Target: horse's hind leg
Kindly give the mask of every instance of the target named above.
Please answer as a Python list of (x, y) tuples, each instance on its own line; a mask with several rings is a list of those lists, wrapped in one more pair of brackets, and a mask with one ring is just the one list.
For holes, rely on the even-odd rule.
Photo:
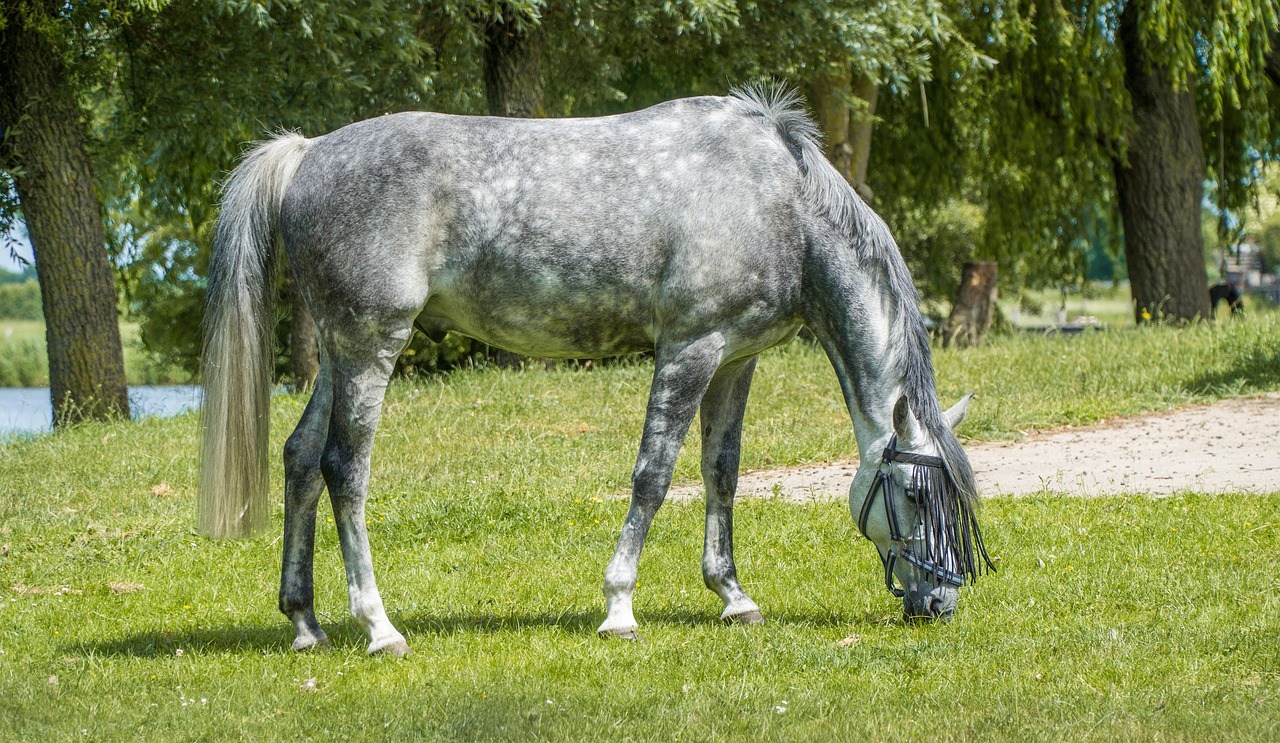
[(723, 342), (718, 335), (703, 338), (670, 352), (660, 347), (651, 389), (639, 454), (633, 476), (631, 505), (614, 555), (606, 571), (604, 589), (609, 614), (597, 631), (601, 634), (634, 638), (638, 627), (632, 609), (632, 601), (637, 577), (639, 556), (654, 516), (666, 496), (680, 446), (709, 383), (722, 358)]
[(365, 506), (370, 469), (370, 455), (387, 385), (395, 360), (411, 334), (411, 317), (376, 336), (361, 338), (362, 348), (352, 339), (343, 339), (337, 344), (331, 344), (333, 401), (328, 436), (321, 459), (321, 469), (330, 494), (346, 572), (351, 615), (370, 637), (369, 653), (385, 652), (399, 656), (409, 654), (409, 646), (387, 617), (374, 577), (365, 519)]
[(301, 650), (328, 645), (328, 639), (316, 620), (313, 603), (313, 566), (315, 527), (318, 501), (324, 485), (320, 470), (321, 456), (328, 432), (332, 401), (331, 371), (326, 360), (322, 362), (313, 392), (301, 419), (284, 447), (285, 485), (285, 511), (282, 572), (278, 607), (293, 623), (298, 633), (292, 649)]
[(741, 431), (747, 398), (756, 361), (754, 357), (742, 364), (721, 369), (712, 380), (701, 405), (702, 462), (701, 468), (706, 494), (706, 526), (702, 569), (706, 586), (719, 595), (724, 603), (723, 620), (748, 624), (763, 622), (759, 607), (744, 592), (738, 581), (733, 556), (732, 510), (738, 477)]

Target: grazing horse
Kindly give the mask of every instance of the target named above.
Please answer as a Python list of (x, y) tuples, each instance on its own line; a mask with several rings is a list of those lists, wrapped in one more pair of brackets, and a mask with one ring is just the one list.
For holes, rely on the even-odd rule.
[(264, 529), (267, 518), (267, 434), (277, 233), (319, 333), (321, 366), (311, 399), (284, 449), (285, 505), (280, 609), (296, 627), (296, 650), (328, 643), (313, 610), (313, 554), (318, 498), (328, 486), (348, 581), (350, 612), (370, 637), (369, 652), (408, 653), (407, 643), (388, 618), (374, 580), (364, 512), (374, 435), (392, 368), (416, 324), (432, 334), (456, 331), (508, 350), (541, 357), (583, 358), (653, 350), (655, 366), (627, 515), (604, 581), (607, 610), (600, 634), (636, 637), (632, 600), (641, 548), (670, 483), (679, 446), (699, 413), (706, 502), (704, 581), (724, 602), (723, 620), (754, 623), (763, 616), (737, 579), (732, 547), (732, 510), (745, 405), (757, 356), (808, 326), (823, 346), (838, 375), (862, 458), (850, 490), (850, 511), (881, 554), (886, 580), (909, 616), (948, 617), (955, 609), (958, 586), (990, 568), (974, 516), (976, 491), (971, 467), (952, 431), (969, 399), (944, 413), (936, 398), (929, 343), (908, 271), (887, 228), (823, 157), (818, 133), (794, 94), (776, 88), (673, 101), (633, 113), (599, 118), (530, 120), (405, 113), (359, 122), (312, 140), (288, 133), (254, 147), (226, 182), (211, 265), (203, 373), (206, 387), (199, 526), (210, 537), (242, 536)]

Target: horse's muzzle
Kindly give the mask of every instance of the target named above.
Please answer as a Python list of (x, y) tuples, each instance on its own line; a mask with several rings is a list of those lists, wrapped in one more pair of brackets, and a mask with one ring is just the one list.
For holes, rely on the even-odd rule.
[(904, 609), (904, 620), (929, 620), (936, 619), (947, 620), (952, 617), (956, 609), (958, 598), (958, 590), (948, 585), (934, 585), (927, 583), (908, 589), (903, 597)]

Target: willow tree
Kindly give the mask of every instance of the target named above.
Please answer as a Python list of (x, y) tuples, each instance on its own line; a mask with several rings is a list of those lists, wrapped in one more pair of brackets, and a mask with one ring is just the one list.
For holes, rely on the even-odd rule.
[(87, 16), (72, 4), (33, 0), (5, 4), (0, 12), (0, 112), (0, 167), (20, 201), (12, 204), (9, 187), (0, 191), (0, 232), (7, 233), (20, 208), (32, 244), (41, 291), (49, 362), (49, 374), (55, 426), (91, 419), (128, 416), (129, 408), (113, 277), (105, 246), (101, 210), (94, 184), (94, 168), (86, 139), (85, 111), (81, 107), (77, 87), (86, 77), (74, 64), (82, 52), (94, 47), (94, 39), (82, 30)]
[[(1276, 30), (1276, 5), (1270, 0), (1036, 0), (990, 3), (961, 0), (954, 6), (964, 34), (997, 63), (988, 75), (958, 77), (938, 76), (926, 88), (935, 132), (921, 125), (897, 131), (892, 151), (910, 162), (952, 162), (947, 172), (953, 194), (963, 191), (986, 208), (985, 239), (988, 251), (1035, 255), (1038, 266), (1061, 266), (1072, 262), (1071, 247), (1100, 233), (1115, 235), (1124, 248), (1137, 321), (1160, 319), (1183, 321), (1209, 316), (1203, 237), (1200, 227), (1205, 181), (1214, 182), (1213, 197), (1223, 209), (1237, 208), (1250, 198), (1257, 160), (1278, 154), (1272, 123), (1277, 90), (1267, 77), (1269, 38)], [(913, 180), (910, 169), (888, 189), (896, 193), (929, 193), (940, 179)], [(921, 120), (918, 110), (897, 112), (896, 120)], [(904, 97), (892, 103), (910, 110), (918, 104)]]

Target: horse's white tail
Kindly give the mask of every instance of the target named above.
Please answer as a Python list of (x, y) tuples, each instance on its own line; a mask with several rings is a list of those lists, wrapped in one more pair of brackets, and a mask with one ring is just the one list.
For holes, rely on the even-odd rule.
[(198, 531), (212, 538), (247, 537), (265, 529), (268, 519), (268, 470), (269, 399), (273, 372), (273, 336), (276, 256), (275, 245), (283, 196), (307, 150), (308, 141), (298, 134), (285, 134), (256, 146), (233, 172), (224, 187), (211, 261), (206, 306), (202, 373), (204, 385), (202, 459), (198, 500)]

